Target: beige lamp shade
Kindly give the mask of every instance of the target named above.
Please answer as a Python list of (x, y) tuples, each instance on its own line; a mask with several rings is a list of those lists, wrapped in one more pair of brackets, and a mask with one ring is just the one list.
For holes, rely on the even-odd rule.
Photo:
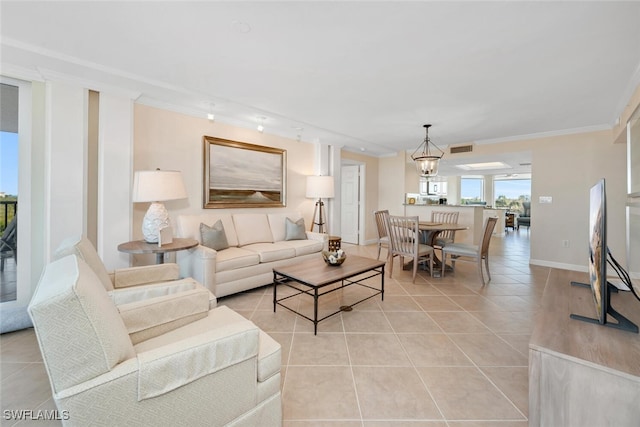
[(174, 200), (187, 198), (187, 192), (180, 171), (156, 170), (149, 170), (145, 171), (136, 171), (134, 177), (133, 193), (132, 196), (133, 202), (152, 202)]
[(335, 193), (334, 188), (334, 178), (331, 176), (307, 176), (306, 197), (311, 198), (333, 198)]

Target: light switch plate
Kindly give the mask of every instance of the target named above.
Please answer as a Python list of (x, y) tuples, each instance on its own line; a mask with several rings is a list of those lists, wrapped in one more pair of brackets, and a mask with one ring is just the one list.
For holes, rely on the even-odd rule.
[(539, 196), (539, 203), (542, 204), (551, 204), (552, 202), (552, 196)]

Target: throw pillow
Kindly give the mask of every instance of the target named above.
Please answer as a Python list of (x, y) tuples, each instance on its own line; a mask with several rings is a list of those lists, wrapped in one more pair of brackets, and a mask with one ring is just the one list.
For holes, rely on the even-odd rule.
[(211, 248), (215, 250), (220, 250), (228, 248), (229, 246), (224, 229), (224, 227), (220, 219), (211, 227), (203, 223), (200, 224), (200, 228), (201, 240), (202, 245)]
[(306, 240), (307, 238), (305, 227), (304, 220), (305, 219), (301, 218), (295, 222), (288, 218), (286, 218), (285, 236), (285, 240)]

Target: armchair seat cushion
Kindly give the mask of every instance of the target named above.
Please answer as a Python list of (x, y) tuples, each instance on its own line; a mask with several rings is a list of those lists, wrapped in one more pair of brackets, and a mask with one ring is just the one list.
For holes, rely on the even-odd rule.
[[(190, 336), (181, 336), (173, 344), (147, 351), (138, 353), (139, 366), (138, 397), (139, 401), (164, 394), (211, 374), (245, 361), (257, 355), (259, 340), (259, 329), (251, 322), (247, 320), (232, 323), (222, 328), (216, 327), (207, 319), (202, 323), (210, 328)], [(178, 328), (178, 333), (186, 332)]]

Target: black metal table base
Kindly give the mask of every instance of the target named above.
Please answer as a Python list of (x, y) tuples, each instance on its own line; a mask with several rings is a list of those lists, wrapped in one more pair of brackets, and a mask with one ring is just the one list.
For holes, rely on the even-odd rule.
[[(383, 266), (329, 283), (322, 286), (315, 286), (274, 271), (273, 289), (273, 300), (274, 312), (276, 312), (277, 304), (300, 316), (314, 323), (314, 335), (317, 335), (317, 331), (318, 323), (328, 318), (345, 311), (351, 311), (354, 306), (378, 295), (381, 295), (381, 300), (384, 301), (384, 264)], [(354, 284), (377, 291), (368, 296), (349, 305), (343, 305), (338, 310), (318, 319), (318, 303), (319, 297), (345, 288)], [(282, 302), (302, 294), (311, 295), (314, 299), (314, 312), (313, 319), (283, 304)], [(279, 299), (277, 297), (277, 286), (281, 284), (296, 290), (298, 292)], [(381, 281), (380, 289), (361, 283), (366, 280), (380, 275)], [(321, 292), (321, 289), (335, 284), (340, 282), (340, 286)], [(358, 280), (349, 280), (353, 277), (362, 275), (368, 274), (366, 277), (358, 278)], [(302, 289), (295, 285), (300, 285), (309, 287), (309, 289)]]

